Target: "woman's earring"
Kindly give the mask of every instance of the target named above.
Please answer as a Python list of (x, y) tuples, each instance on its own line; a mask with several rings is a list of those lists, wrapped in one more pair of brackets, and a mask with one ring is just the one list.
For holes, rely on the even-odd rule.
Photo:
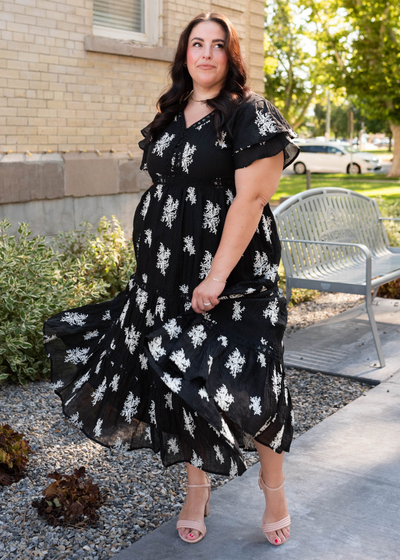
[(183, 66), (185, 66), (186, 68), (187, 65), (185, 61), (183, 64)]

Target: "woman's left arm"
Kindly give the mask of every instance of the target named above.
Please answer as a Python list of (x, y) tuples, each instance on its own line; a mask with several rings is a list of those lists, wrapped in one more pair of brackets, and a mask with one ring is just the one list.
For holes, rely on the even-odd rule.
[[(218, 297), (225, 287), (224, 283), (213, 280), (213, 277), (225, 281), (240, 259), (251, 240), (255, 232), (261, 218), (264, 206), (269, 202), (278, 187), (283, 167), (284, 158), (282, 150), (277, 155), (256, 160), (247, 167), (235, 169), (235, 177), (236, 195), (227, 213), (220, 242), (208, 276), (194, 289), (191, 304), (193, 309), (198, 313), (202, 313), (211, 309), (219, 303)], [(213, 305), (204, 306), (202, 302), (209, 302)]]

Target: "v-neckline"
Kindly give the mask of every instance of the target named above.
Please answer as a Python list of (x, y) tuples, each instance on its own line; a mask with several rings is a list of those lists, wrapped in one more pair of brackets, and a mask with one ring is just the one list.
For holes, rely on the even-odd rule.
[(184, 112), (184, 110), (181, 110), (181, 114), (183, 121), (183, 125), (184, 131), (186, 131), (193, 127), (195, 125), (200, 123), (204, 120), (210, 115), (215, 112), (215, 109), (209, 113), (197, 121), (196, 121), (193, 123), (188, 127), (186, 127), (186, 120)]

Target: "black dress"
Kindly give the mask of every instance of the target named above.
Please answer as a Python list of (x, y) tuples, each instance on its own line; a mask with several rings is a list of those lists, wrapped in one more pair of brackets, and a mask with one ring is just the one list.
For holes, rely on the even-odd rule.
[(234, 171), (258, 159), (275, 155), (283, 150), (285, 168), (298, 156), (299, 148), (291, 141), (296, 135), (278, 110), (260, 95), (253, 94), (235, 111), (218, 138), (213, 125), (213, 112), (186, 128), (183, 111), (179, 112), (158, 139), (145, 146), (149, 125), (141, 131), (145, 138), (138, 143), (144, 150), (141, 169), (147, 169), (154, 183), (141, 196), (134, 215), (133, 243), (138, 267), (124, 290), (110, 301), (63, 311), (44, 322), (45, 348), (51, 360), (51, 385), (62, 401), (64, 414), (91, 439), (105, 446), (130, 450), (146, 447), (160, 453), (165, 467), (184, 460), (209, 472), (233, 476), (242, 474), (247, 468), (240, 448), (249, 449), (250, 435), (277, 452), (289, 451), (293, 430), (293, 412), (283, 367), (283, 335), (287, 318), (286, 301), (277, 286), (280, 243), (270, 206), (266, 205), (254, 236), (227, 280), (218, 305), (205, 314), (197, 313), (191, 308), (192, 291), (207, 275), (220, 241), (226, 215), (235, 196)]

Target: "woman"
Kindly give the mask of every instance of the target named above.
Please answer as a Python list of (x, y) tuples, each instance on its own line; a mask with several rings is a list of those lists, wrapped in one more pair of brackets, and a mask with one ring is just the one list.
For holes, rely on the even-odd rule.
[(226, 16), (213, 12), (197, 15), (182, 32), (171, 69), (172, 85), (159, 101), (160, 110), (152, 122), (143, 129), (141, 169), (147, 169), (154, 183), (141, 196), (134, 218), (133, 244), (138, 265), (125, 290), (111, 301), (62, 312), (44, 322), (46, 349), (51, 359), (53, 387), (62, 400), (64, 413), (89, 437), (102, 445), (130, 450), (148, 447), (159, 453), (165, 466), (184, 461), (187, 467), (188, 493), (177, 524), (180, 537), (187, 542), (199, 542), (207, 532), (202, 518), (208, 514), (210, 487), (205, 471), (233, 476), (242, 474), (247, 469), (240, 448), (248, 448), (253, 440), (261, 461), (259, 483), (265, 494), (267, 507), (261, 523), (268, 540), (277, 546), (288, 538), (290, 521), (283, 486), (282, 464), (285, 451), (289, 451), (293, 430), (293, 413), (282, 362), (282, 339), (287, 317), (286, 301), (277, 287), (280, 246), (275, 224), (268, 203), (278, 186), (282, 170), (294, 160), (300, 150), (291, 140), (296, 136), (278, 110), (266, 100), (248, 89), (236, 31)]

